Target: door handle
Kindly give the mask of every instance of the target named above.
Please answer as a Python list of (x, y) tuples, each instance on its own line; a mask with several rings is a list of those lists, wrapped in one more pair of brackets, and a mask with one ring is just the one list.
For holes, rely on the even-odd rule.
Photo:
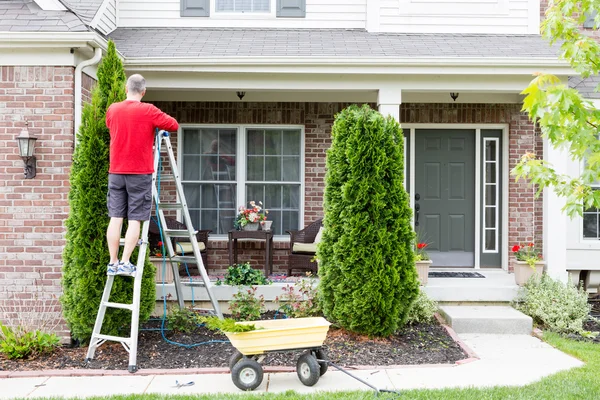
[(415, 226), (419, 226), (419, 218), (420, 206), (417, 202), (415, 205)]

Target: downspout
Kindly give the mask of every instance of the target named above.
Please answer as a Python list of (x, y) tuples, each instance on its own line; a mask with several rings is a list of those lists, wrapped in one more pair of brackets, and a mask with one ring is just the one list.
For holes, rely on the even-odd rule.
[(75, 73), (75, 84), (74, 119), (74, 140), (75, 146), (77, 143), (77, 135), (79, 128), (81, 124), (82, 114), (82, 73), (84, 68), (93, 65), (97, 64), (101, 59), (102, 55), (102, 49), (99, 47), (95, 48), (95, 52), (94, 56), (90, 59), (83, 61), (76, 66)]

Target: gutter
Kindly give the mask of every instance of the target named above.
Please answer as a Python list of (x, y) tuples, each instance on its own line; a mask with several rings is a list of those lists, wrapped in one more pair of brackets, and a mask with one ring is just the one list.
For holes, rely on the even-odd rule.
[(102, 56), (102, 48), (96, 46), (94, 56), (90, 59), (83, 61), (76, 66), (75, 71), (75, 88), (74, 93), (75, 97), (74, 102), (74, 135), (75, 141), (74, 139), (75, 147), (77, 144), (77, 135), (79, 128), (81, 124), (82, 112), (82, 77), (83, 69), (88, 66), (95, 65), (101, 60)]

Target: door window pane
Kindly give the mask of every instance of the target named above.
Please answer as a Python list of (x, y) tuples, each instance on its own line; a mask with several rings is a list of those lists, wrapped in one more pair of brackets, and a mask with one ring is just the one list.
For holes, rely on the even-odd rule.
[(483, 234), (484, 252), (498, 252), (498, 236), (499, 228), (498, 224), (499, 214), (498, 210), (499, 208), (499, 180), (498, 176), (499, 170), (499, 138), (484, 138), (484, 149), (483, 166), (484, 170), (483, 177)]

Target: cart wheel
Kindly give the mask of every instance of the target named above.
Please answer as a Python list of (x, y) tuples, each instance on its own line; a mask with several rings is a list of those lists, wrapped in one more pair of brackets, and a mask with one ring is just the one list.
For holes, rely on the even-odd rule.
[(233, 366), (231, 373), (233, 383), (240, 389), (246, 391), (254, 390), (262, 383), (263, 377), (263, 370), (261, 365), (255, 360), (247, 358), (243, 358)]
[(308, 353), (304, 353), (299, 357), (297, 364), (297, 374), (301, 382), (306, 386), (311, 386), (315, 385), (318, 381), (320, 377), (320, 368), (319, 364), (316, 359), (312, 354)]
[(240, 361), (243, 357), (242, 353), (237, 350), (232, 355), (229, 360), (229, 364), (228, 364), (230, 371), (232, 371), (234, 366)]
[[(326, 353), (324, 349), (319, 349), (315, 351), (314, 350), (313, 355), (318, 359), (316, 360), (320, 360), (329, 361), (329, 360)], [(320, 368), (320, 376), (324, 375), (327, 372), (328, 368), (328, 363), (326, 362), (322, 362), (324, 363), (319, 362)]]

